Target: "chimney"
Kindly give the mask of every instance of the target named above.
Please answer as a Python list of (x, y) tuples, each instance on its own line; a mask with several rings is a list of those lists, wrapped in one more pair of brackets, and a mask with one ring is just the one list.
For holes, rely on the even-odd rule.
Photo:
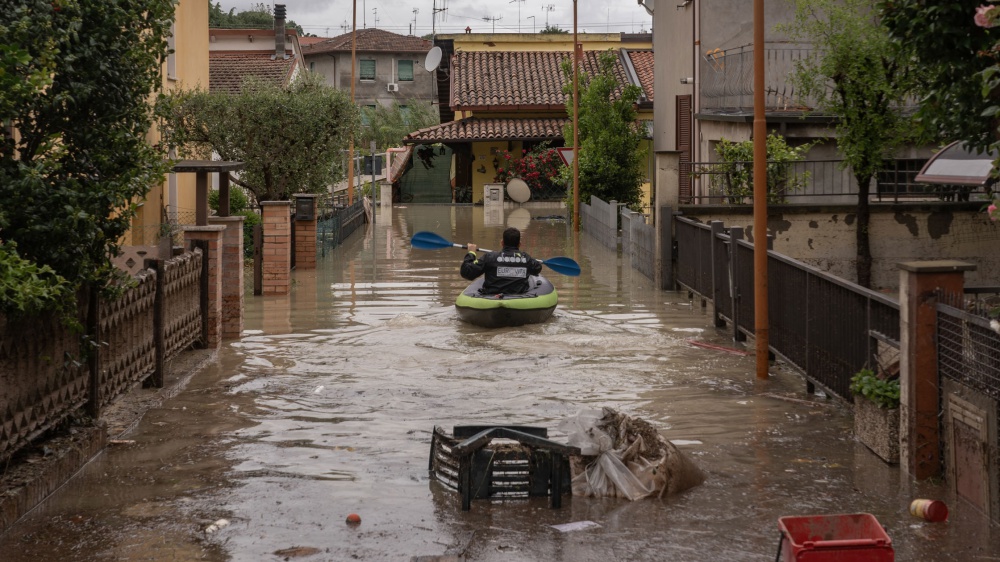
[(285, 51), (286, 29), (285, 31), (286, 15), (286, 8), (284, 4), (274, 4), (274, 23), (275, 45), (275, 53), (272, 59), (287, 59), (288, 57)]

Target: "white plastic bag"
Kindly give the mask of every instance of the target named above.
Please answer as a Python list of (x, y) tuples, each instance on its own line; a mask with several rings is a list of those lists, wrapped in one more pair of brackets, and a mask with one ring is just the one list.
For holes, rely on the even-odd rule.
[(568, 444), (581, 448), (581, 456), (571, 458), (573, 495), (601, 497), (623, 497), (633, 501), (655, 494), (675, 493), (702, 483), (705, 475), (673, 445), (667, 441), (647, 422), (622, 414), (611, 408), (599, 410), (584, 410), (560, 423), (559, 429), (568, 435)]

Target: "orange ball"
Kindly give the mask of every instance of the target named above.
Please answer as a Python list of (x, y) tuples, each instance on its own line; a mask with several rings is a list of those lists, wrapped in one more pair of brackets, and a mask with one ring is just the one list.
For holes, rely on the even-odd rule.
[(355, 513), (352, 513), (347, 516), (346, 521), (349, 524), (357, 524), (361, 522), (361, 519), (359, 515)]

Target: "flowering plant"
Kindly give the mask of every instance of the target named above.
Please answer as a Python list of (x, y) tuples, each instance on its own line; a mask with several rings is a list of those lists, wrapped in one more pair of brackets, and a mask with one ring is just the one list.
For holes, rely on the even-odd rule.
[(506, 184), (510, 179), (519, 178), (526, 182), (534, 196), (550, 191), (558, 185), (559, 174), (562, 163), (556, 150), (550, 147), (548, 143), (542, 143), (530, 151), (522, 150), (520, 155), (505, 150), (498, 154), (499, 166), (493, 181)]

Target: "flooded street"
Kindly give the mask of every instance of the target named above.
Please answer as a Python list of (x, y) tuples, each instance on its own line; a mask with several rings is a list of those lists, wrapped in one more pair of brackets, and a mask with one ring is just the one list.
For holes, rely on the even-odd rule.
[[(376, 213), (376, 227), (360, 231), (318, 260), (317, 271), (294, 271), (290, 297), (248, 297), (244, 338), (223, 344), (217, 359), (161, 408), (150, 411), (128, 437), (136, 444), (111, 447), (57, 494), (0, 538), (2, 562), (141, 560), (409, 560), (411, 556), (453, 554), (479, 561), (603, 561), (607, 560), (774, 561), (780, 516), (866, 512), (874, 514), (893, 540), (897, 560), (1000, 560), (1000, 530), (932, 484), (916, 487), (854, 440), (849, 409), (834, 400), (806, 396), (802, 377), (779, 368), (768, 382), (755, 381), (753, 357), (691, 345), (689, 339), (732, 348), (728, 333), (712, 328), (710, 317), (683, 292), (664, 292), (584, 234), (574, 238), (557, 207), (506, 209), (501, 216), (485, 215), (482, 207), (413, 206)], [(708, 474), (705, 484), (676, 496), (636, 501), (565, 496), (562, 509), (549, 509), (546, 498), (511, 501), (473, 500), (471, 512), (462, 512), (459, 494), (431, 480), (426, 469), (433, 426), (517, 424), (548, 427), (551, 439), (566, 441), (557, 424), (583, 409), (609, 406), (651, 422)], [(453, 304), (467, 283), (457, 274), (463, 250), (411, 250), (408, 237), (420, 229), (496, 250), (506, 225), (522, 228), (522, 248), (538, 259), (569, 255), (580, 263), (584, 274), (574, 279), (546, 270), (561, 299), (553, 318), (541, 325), (489, 330), (458, 322)], [(908, 514), (909, 501), (921, 496), (948, 500), (953, 513), (948, 523), (926, 523)], [(561, 534), (550, 525), (589, 520), (601, 527)], [(361, 515), (360, 526), (344, 524), (349, 513)]]

